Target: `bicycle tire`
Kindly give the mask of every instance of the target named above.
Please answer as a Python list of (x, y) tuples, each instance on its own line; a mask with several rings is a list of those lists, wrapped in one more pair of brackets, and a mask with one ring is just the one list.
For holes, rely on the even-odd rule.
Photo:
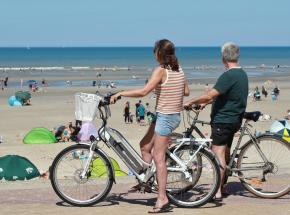
[[(76, 206), (82, 207), (89, 206), (96, 204), (101, 201), (107, 196), (111, 189), (114, 180), (113, 175), (113, 169), (110, 162), (105, 154), (97, 149), (95, 149), (94, 154), (94, 161), (98, 159), (101, 165), (93, 168), (93, 162), (91, 162), (90, 170), (88, 172), (85, 179), (78, 178), (80, 173), (82, 169), (77, 169), (76, 165), (77, 163), (86, 162), (81, 160), (81, 155), (75, 155), (75, 153), (81, 153), (85, 155), (84, 151), (89, 153), (90, 147), (89, 145), (77, 144), (78, 145), (73, 145), (66, 148), (59, 153), (54, 160), (50, 168), (50, 179), (52, 187), (55, 192), (62, 200), (71, 205)], [(71, 195), (64, 189), (66, 185), (68, 188), (72, 187), (72, 193), (77, 191), (78, 188), (81, 195), (81, 189), (86, 190), (82, 186), (89, 182), (93, 182), (98, 180), (100, 184), (104, 183), (103, 180), (106, 180), (104, 189), (100, 190), (102, 191), (96, 195), (95, 190), (92, 190), (93, 193), (88, 194), (88, 199), (77, 199)], [(100, 169), (103, 164), (105, 169), (102, 169), (101, 175), (96, 176), (92, 176), (92, 172), (94, 168)], [(69, 186), (65, 183), (63, 188), (59, 185), (66, 181), (65, 180), (69, 181), (71, 177), (74, 185), (76, 184), (74, 188), (73, 185)], [(63, 171), (59, 170), (60, 165), (65, 165), (66, 156), (68, 156), (68, 163)], [(96, 190), (97, 185), (87, 184)], [(74, 169), (72, 168), (76, 168), (71, 176), (70, 169)], [(64, 175), (67, 170), (69, 172), (68, 176)], [(62, 174), (64, 176), (57, 176)]]
[[(220, 170), (218, 161), (214, 154), (208, 150), (204, 148), (199, 151), (198, 153), (201, 158), (204, 159), (203, 162), (199, 163), (203, 169), (207, 169), (207, 171), (204, 170), (202, 171), (198, 181), (191, 184), (185, 186), (172, 188), (168, 188), (170, 181), (167, 181), (167, 195), (171, 202), (175, 205), (179, 207), (192, 208), (201, 206), (209, 202), (215, 195), (218, 190), (220, 183)], [(207, 185), (203, 177), (203, 174), (207, 174), (208, 170), (213, 170), (213, 183), (210, 188), (208, 192), (206, 192), (207, 189), (202, 190), (203, 186)], [(196, 151), (199, 147), (195, 145), (193, 146), (185, 146), (178, 150)], [(194, 195), (201, 193), (201, 196), (197, 196), (194, 200), (188, 200), (188, 196), (194, 197)], [(182, 179), (177, 183), (185, 183), (187, 180)], [(206, 165), (208, 161), (209, 166)], [(168, 171), (168, 176), (170, 173)], [(169, 160), (172, 158), (168, 158)], [(197, 183), (200, 182), (200, 184)], [(181, 174), (183, 173), (178, 173)]]
[[(290, 185), (289, 181), (290, 175), (290, 143), (289, 143), (280, 137), (268, 134), (257, 137), (258, 146), (266, 157), (269, 162), (265, 164), (260, 155), (260, 162), (257, 157), (258, 152), (254, 150), (255, 146), (252, 140), (248, 141), (243, 147), (239, 155), (237, 163), (237, 169), (246, 168), (255, 168), (255, 166), (250, 166), (254, 163), (264, 163), (263, 169), (261, 167), (262, 174), (257, 173), (253, 174), (254, 170), (240, 171), (238, 172), (241, 182), (247, 191), (255, 195), (264, 198), (278, 198), (285, 195), (290, 192)], [(274, 182), (274, 186), (266, 184), (267, 182), (271, 183), (271, 181), (280, 183), (285, 181), (285, 185), (282, 190), (276, 191), (277, 187)], [(281, 154), (277, 154), (277, 150), (279, 146), (283, 146)], [(285, 165), (282, 165), (281, 161), (283, 158), (283, 154), (288, 160), (285, 161)], [(278, 159), (276, 163), (275, 161), (274, 155), (277, 155)], [(277, 174), (279, 170), (282, 174), (281, 176)], [(250, 172), (252, 175), (246, 176)], [(251, 155), (255, 153), (256, 157)], [(283, 169), (286, 174), (283, 174)], [(273, 142), (273, 144), (268, 142)], [(261, 174), (262, 178), (260, 180)]]

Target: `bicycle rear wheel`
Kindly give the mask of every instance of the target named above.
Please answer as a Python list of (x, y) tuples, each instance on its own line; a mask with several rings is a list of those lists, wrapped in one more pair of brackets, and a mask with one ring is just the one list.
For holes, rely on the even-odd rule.
[[(168, 171), (167, 188), (167, 194), (172, 203), (180, 207), (199, 207), (205, 204), (211, 200), (217, 192), (220, 182), (220, 169), (217, 161), (214, 155), (209, 151), (205, 149), (201, 149), (197, 154), (201, 162), (194, 158), (192, 162), (187, 166), (191, 165), (190, 166), (187, 171), (192, 175), (192, 180), (190, 180), (186, 177), (184, 172), (172, 171)], [(182, 161), (188, 161), (191, 154), (196, 152), (198, 146), (186, 146), (180, 149), (179, 149), (176, 155), (178, 155)], [(167, 158), (167, 164), (171, 167), (179, 167), (171, 158)], [(203, 170), (198, 173), (198, 169), (202, 169)], [(195, 179), (198, 177), (198, 180)]]
[(113, 181), (113, 170), (110, 162), (104, 154), (97, 149), (93, 153), (93, 157), (88, 170), (84, 178), (79, 177), (83, 170), (88, 159), (90, 151), (90, 146), (86, 145), (74, 145), (65, 149), (58, 154), (54, 160), (52, 165), (50, 168), (50, 178), (52, 186), (57, 195), (64, 201), (75, 206), (88, 206), (93, 205), (103, 200), (107, 195), (111, 189)]
[(239, 172), (240, 179), (245, 188), (250, 192), (257, 196), (264, 198), (277, 198), (282, 196), (290, 192), (290, 144), (286, 141), (276, 136), (270, 135), (264, 135), (257, 138), (257, 145), (267, 160), (266, 163), (258, 151), (256, 146), (254, 142), (249, 141), (241, 151), (237, 163), (237, 167), (240, 171)]

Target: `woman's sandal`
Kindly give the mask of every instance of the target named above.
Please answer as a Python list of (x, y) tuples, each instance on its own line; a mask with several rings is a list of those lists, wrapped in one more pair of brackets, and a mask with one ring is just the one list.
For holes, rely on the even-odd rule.
[(159, 208), (160, 207), (153, 207), (153, 210), (152, 211), (148, 211), (148, 213), (161, 213), (172, 212), (173, 207), (169, 205), (171, 204), (169, 203), (166, 204)]
[(218, 197), (214, 196), (210, 201), (211, 202), (222, 202), (223, 201), (223, 197), (221, 196), (222, 197)]
[(223, 201), (223, 197), (222, 196), (220, 197), (215, 197), (214, 196), (213, 201), (218, 202), (222, 202)]

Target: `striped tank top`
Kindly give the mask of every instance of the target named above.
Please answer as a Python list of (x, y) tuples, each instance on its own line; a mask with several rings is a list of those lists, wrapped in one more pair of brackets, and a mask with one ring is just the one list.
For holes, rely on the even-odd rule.
[(180, 68), (179, 72), (174, 71), (167, 69), (165, 69), (166, 73), (167, 73), (167, 77), (164, 83), (160, 84), (155, 88), (155, 92), (157, 97), (156, 102), (156, 112), (157, 112), (165, 114), (170, 114), (179, 113), (182, 111), (183, 107), (184, 88), (185, 80), (184, 72)]

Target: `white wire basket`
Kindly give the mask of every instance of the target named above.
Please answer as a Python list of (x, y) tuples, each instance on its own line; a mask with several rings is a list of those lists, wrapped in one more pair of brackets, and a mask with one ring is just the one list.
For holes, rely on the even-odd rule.
[(76, 120), (85, 121), (92, 121), (95, 119), (97, 112), (97, 108), (99, 104), (99, 103), (102, 99), (103, 98), (95, 94), (81, 93), (76, 93), (75, 96), (75, 116)]

